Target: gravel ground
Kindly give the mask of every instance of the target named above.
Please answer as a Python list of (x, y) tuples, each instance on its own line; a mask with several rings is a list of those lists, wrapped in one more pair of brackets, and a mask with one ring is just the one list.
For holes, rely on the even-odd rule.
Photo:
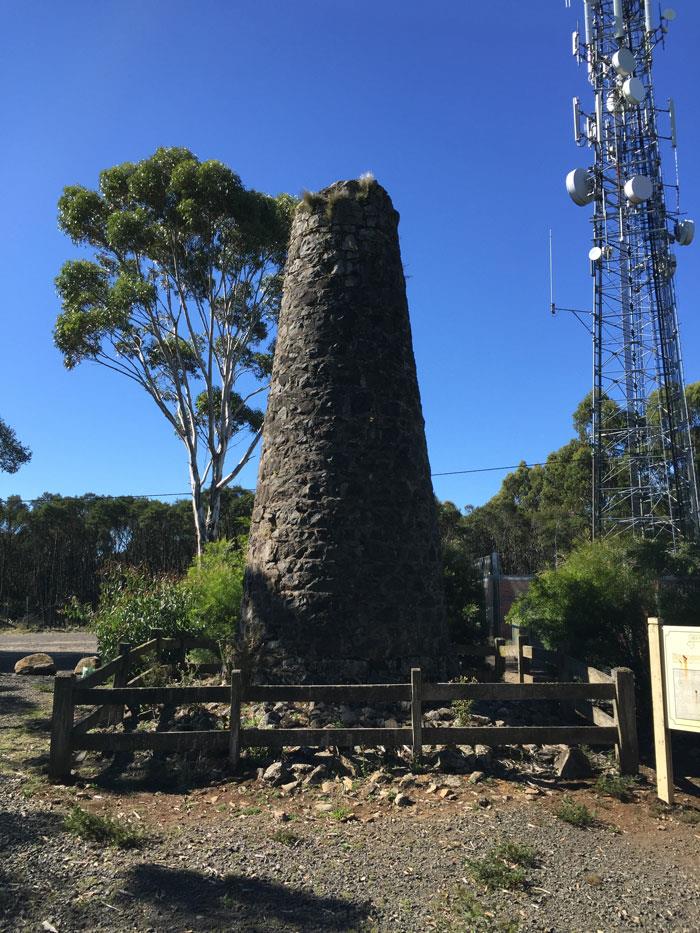
[[(412, 803), (402, 808), (368, 790), (367, 778), (311, 789), (287, 798), (258, 780), (237, 780), (175, 793), (118, 790), (99, 786), (51, 787), (41, 780), (50, 694), (24, 678), (0, 675), (0, 852), (0, 931), (42, 930), (179, 931), (363, 931), (517, 931), (700, 930), (700, 823), (681, 821), (692, 810), (660, 812), (649, 789), (640, 789), (629, 805), (599, 796), (588, 781), (571, 788), (490, 779), (472, 786), (464, 776), (421, 775), (402, 789)], [(526, 868), (523, 889), (487, 891), (472, 875), (468, 862), (485, 858), (501, 840), (529, 844), (536, 851), (536, 865)], [(75, 804), (142, 829), (147, 836), (138, 848), (123, 850), (70, 835), (63, 826), (65, 816)], [(590, 829), (574, 829), (554, 815), (564, 793), (589, 806), (599, 819)]]

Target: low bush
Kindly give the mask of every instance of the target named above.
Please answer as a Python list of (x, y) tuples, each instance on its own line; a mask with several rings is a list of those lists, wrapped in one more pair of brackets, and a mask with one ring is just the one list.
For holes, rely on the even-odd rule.
[(697, 619), (700, 608), (700, 552), (696, 545), (685, 545), (673, 553), (658, 541), (637, 541), (615, 539), (590, 541), (575, 548), (557, 568), (542, 572), (533, 580), (527, 592), (517, 599), (507, 616), (507, 622), (526, 628), (548, 648), (556, 649), (600, 667), (629, 666), (645, 684), (648, 674), (647, 617), (660, 615), (669, 623), (684, 624)]
[(64, 821), (64, 825), (67, 830), (85, 839), (122, 848), (136, 848), (145, 840), (143, 832), (131, 826), (122, 824), (110, 818), (91, 813), (79, 807), (74, 807)]
[(595, 820), (594, 816), (586, 805), (582, 803), (578, 803), (569, 797), (564, 797), (560, 805), (555, 811), (555, 815), (563, 821), (573, 826), (584, 828), (593, 824)]
[(595, 786), (597, 791), (603, 795), (612, 797), (622, 802), (631, 802), (634, 798), (634, 791), (637, 787), (637, 783), (634, 777), (624, 776), (613, 773), (606, 773), (599, 776)]
[(219, 645), (224, 661), (230, 665), (232, 657), (233, 641), (239, 622), (242, 597), (246, 547), (244, 539), (233, 541), (223, 539), (206, 545), (200, 559), (193, 562), (182, 585), (187, 594), (190, 618), (193, 628), (216, 641)]
[[(471, 699), (461, 699), (451, 701), (451, 707), (455, 714), (455, 724), (461, 727), (465, 727), (469, 726), (474, 701)], [(454, 681), (461, 684), (477, 683), (477, 679), (474, 677), (461, 676)]]
[(300, 841), (300, 837), (288, 829), (281, 828), (274, 831), (271, 835), (271, 839), (276, 842), (289, 846), (295, 846)]
[(474, 879), (490, 890), (504, 889), (511, 890), (525, 888), (527, 881), (524, 869), (534, 867), (537, 861), (536, 853), (530, 846), (508, 841), (504, 841), (494, 847), (488, 855), (482, 859), (468, 861), (467, 866)]
[(116, 565), (109, 568), (104, 574), (98, 607), (92, 616), (92, 626), (97, 636), (99, 653), (106, 661), (118, 655), (118, 642), (123, 641), (136, 645), (148, 640), (152, 628), (160, 628), (165, 637), (201, 634), (201, 625), (191, 615), (192, 598), (189, 591), (179, 581), (168, 576), (154, 576), (138, 568)]

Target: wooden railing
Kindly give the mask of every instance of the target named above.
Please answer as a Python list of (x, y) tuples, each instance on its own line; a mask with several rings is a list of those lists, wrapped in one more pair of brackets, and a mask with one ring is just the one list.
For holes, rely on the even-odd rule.
[[(209, 638), (185, 636), (166, 638), (160, 629), (151, 629), (150, 639), (136, 647), (124, 641), (118, 644), (118, 656), (86, 675), (78, 677), (67, 672), (58, 672), (55, 678), (49, 774), (65, 771), (65, 760), (70, 761), (71, 753), (67, 748), (71, 743), (76, 749), (75, 742), (93, 728), (101, 726), (117, 725), (123, 721), (124, 705), (130, 705), (129, 699), (120, 701), (114, 697), (116, 690), (137, 688), (158, 670), (162, 670), (164, 656), (168, 657), (167, 667), (172, 675), (178, 666), (184, 666), (187, 652), (199, 648), (207, 649), (219, 656), (219, 645)], [(100, 705), (74, 722), (74, 708), (78, 705), (73, 695), (75, 688), (94, 689), (110, 680), (113, 684), (112, 688), (100, 690)], [(136, 663), (151, 653), (157, 663), (129, 679)], [(214, 665), (194, 665), (200, 672), (222, 669), (220, 663)]]
[[(529, 683), (424, 683), (420, 669), (412, 669), (410, 683), (349, 685), (244, 685), (240, 671), (232, 671), (231, 685), (146, 687), (116, 683), (126, 681), (127, 658), (139, 657), (154, 649), (154, 640), (130, 650), (81, 681), (70, 672), (56, 675), (50, 758), (50, 777), (62, 781), (70, 775), (72, 755), (76, 750), (113, 751), (154, 750), (171, 753), (188, 749), (227, 749), (231, 768), (238, 767), (241, 748), (262, 746), (277, 749), (296, 745), (349, 747), (357, 745), (412, 748), (414, 758), (419, 759), (424, 745), (471, 744), (593, 744), (616, 745), (621, 773), (637, 773), (638, 761), (633, 674), (627, 669), (617, 669), (605, 682)], [(566, 704), (611, 700), (615, 714), (591, 725), (439, 727), (423, 726), (423, 703), (445, 703), (455, 700), (491, 700), (498, 701), (551, 700)], [(370, 704), (410, 702), (411, 726), (388, 728), (252, 728), (241, 725), (241, 703), (278, 701)], [(230, 707), (229, 729), (183, 732), (155, 732), (89, 733), (90, 728), (104, 722), (104, 710), (159, 704), (172, 706), (208, 702), (227, 703)], [(75, 707), (96, 706), (93, 712), (75, 722)], [(110, 675), (115, 677), (115, 687), (99, 687)], [(161, 638), (161, 647), (173, 641)]]

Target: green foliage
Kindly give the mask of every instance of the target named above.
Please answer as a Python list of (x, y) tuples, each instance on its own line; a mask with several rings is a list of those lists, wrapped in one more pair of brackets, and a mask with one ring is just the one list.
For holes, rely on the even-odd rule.
[(344, 822), (353, 814), (352, 808), (345, 805), (340, 805), (329, 812), (329, 816), (333, 819), (339, 822)]
[(654, 608), (653, 577), (647, 573), (641, 573), (628, 558), (625, 545), (618, 541), (605, 540), (587, 543), (574, 550), (557, 569), (542, 572), (512, 607), (507, 618), (510, 623), (519, 625), (541, 638), (547, 647), (560, 649), (577, 657), (585, 657), (590, 663), (602, 665), (631, 664), (637, 659), (646, 621), (646, 613)]
[(190, 603), (190, 617), (195, 628), (219, 643), (224, 657), (230, 654), (230, 648), (240, 617), (245, 565), (245, 539), (233, 542), (224, 539), (206, 544), (200, 559), (195, 559), (188, 572), (185, 583)]
[(597, 791), (603, 795), (612, 797), (622, 802), (631, 802), (634, 798), (634, 790), (637, 789), (637, 783), (635, 778), (630, 776), (625, 776), (609, 772), (600, 775), (595, 786)]
[(289, 846), (294, 846), (298, 844), (301, 838), (296, 834), (288, 829), (281, 828), (274, 831), (271, 835), (271, 839), (276, 842)]
[(0, 417), (0, 471), (10, 473), (15, 473), (21, 466), (29, 461), (32, 455), (30, 450), (19, 441), (14, 430)]
[[(451, 701), (451, 707), (455, 714), (455, 722), (457, 726), (464, 727), (469, 726), (474, 701), (471, 699), (462, 699)], [(456, 679), (455, 683), (477, 683), (476, 678), (463, 676)]]
[[(505, 573), (524, 574), (542, 571), (558, 564), (562, 557), (590, 539), (592, 484), (591, 448), (593, 405), (592, 393), (588, 393), (573, 412), (575, 438), (548, 456), (545, 465), (529, 467), (524, 463), (505, 477), (498, 493), (482, 506), (468, 511), (462, 522), (462, 531), (470, 553), (476, 558), (498, 550)], [(687, 386), (685, 392), (694, 451), (696, 472), (700, 471), (700, 381)], [(612, 399), (602, 396), (599, 416), (608, 429), (624, 428), (627, 416)], [(648, 398), (648, 416), (651, 422), (658, 421), (662, 401), (657, 390)], [(621, 457), (622, 470), (627, 467)]]
[(515, 842), (508, 840), (504, 840), (494, 850), (495, 855), (507, 863), (516, 865), (526, 868), (533, 868), (537, 863), (537, 856), (534, 849), (528, 845)]
[(486, 911), (479, 902), (475, 894), (464, 885), (460, 885), (455, 892), (455, 901), (458, 914), (459, 927), (452, 926), (452, 929), (461, 933), (475, 933), (475, 931), (493, 931), (493, 933), (517, 933), (518, 923), (513, 920), (495, 919), (493, 911)]
[(479, 640), (484, 621), (483, 604), (483, 585), (474, 561), (479, 555), (473, 552), (469, 538), (465, 531), (465, 520), (453, 502), (438, 503), (438, 514), (441, 539), (445, 604), (449, 632), (453, 642), (457, 644), (469, 644)]
[(526, 876), (524, 868), (532, 867), (536, 864), (537, 858), (533, 849), (529, 846), (508, 841), (504, 841), (493, 848), (489, 854), (482, 859), (468, 861), (467, 866), (474, 879), (492, 890), (504, 889), (511, 890), (524, 888), (526, 884)]
[(131, 826), (118, 822), (111, 818), (92, 813), (76, 806), (71, 810), (63, 823), (66, 829), (81, 838), (125, 849), (137, 847), (143, 843), (145, 837), (142, 831)]
[(561, 803), (555, 811), (555, 815), (560, 819), (565, 822), (576, 827), (583, 828), (587, 827), (593, 824), (595, 820), (594, 816), (585, 804), (574, 801), (571, 797), (565, 796)]
[[(244, 188), (237, 174), (217, 160), (201, 161), (185, 148), (160, 148), (149, 158), (102, 171), (97, 192), (76, 184), (65, 188), (59, 200), (59, 227), (78, 245), (92, 250), (92, 256), (66, 261), (56, 280), (63, 309), (56, 322), (53, 338), (69, 370), (85, 361), (97, 362), (132, 379), (148, 393), (185, 446), (191, 478), (198, 544), (217, 537), (220, 494), (253, 454), (263, 414), (249, 402), (263, 390), (254, 384), (270, 372), (273, 331), (281, 298), (281, 278), (295, 199), (283, 194), (275, 198)], [(225, 470), (226, 453), (233, 438), (248, 433), (247, 451), (232, 471)], [(205, 477), (209, 478), (209, 503), (201, 501)], [(246, 384), (246, 396), (235, 391), (239, 383)]]
[[(150, 574), (180, 576), (187, 572), (196, 550), (191, 503), (186, 500), (169, 503), (132, 497), (102, 497), (89, 494), (79, 497), (64, 497), (47, 493), (30, 505), (13, 496), (0, 501), (0, 610), (11, 618), (24, 618), (26, 612), (40, 624), (84, 625), (90, 621), (92, 609), (97, 605), (102, 570), (109, 564), (137, 565)], [(219, 528), (223, 536), (235, 539), (247, 533), (254, 494), (237, 486), (222, 490)]]
[(548, 456), (544, 466), (529, 467), (523, 463), (513, 472), (506, 476), (498, 493), (482, 507), (474, 510), (466, 519), (467, 531), (480, 541), (479, 554), (484, 555), (498, 550), (505, 570), (510, 573), (527, 573), (556, 563), (558, 556), (589, 535), (591, 492), (591, 458), (588, 444), (579, 440), (573, 440)]
[(192, 599), (187, 588), (169, 576), (154, 576), (134, 567), (113, 566), (106, 571), (98, 606), (93, 618), (93, 627), (97, 636), (99, 652), (103, 658), (109, 659), (118, 655), (118, 642), (123, 641), (136, 645), (148, 640), (152, 628), (161, 628), (165, 637), (201, 634), (201, 627), (191, 615)]
[(692, 807), (682, 807), (673, 813), (677, 820), (683, 823), (693, 825), (695, 826), (700, 825), (700, 809)]
[(244, 751), (243, 758), (244, 762), (249, 765), (255, 767), (259, 767), (269, 763), (273, 755), (271, 747), (262, 746), (250, 746)]
[[(584, 657), (592, 664), (600, 666), (629, 666), (639, 673), (646, 671), (646, 617), (660, 614), (669, 622), (697, 620), (700, 598), (697, 580), (698, 552), (695, 546), (687, 545), (674, 554), (665, 550), (662, 542), (654, 541), (632, 541), (605, 539), (580, 545), (555, 569), (539, 573), (526, 592), (514, 604), (507, 617), (509, 622), (527, 629), (542, 640), (546, 647), (562, 650), (576, 657)], [(677, 577), (669, 586), (659, 585), (660, 578), (669, 574)]]

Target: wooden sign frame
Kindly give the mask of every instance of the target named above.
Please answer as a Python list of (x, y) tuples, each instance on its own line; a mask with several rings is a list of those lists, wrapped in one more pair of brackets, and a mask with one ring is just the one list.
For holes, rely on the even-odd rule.
[(648, 629), (653, 721), (658, 797), (670, 805), (674, 801), (674, 785), (670, 729), (700, 732), (700, 718), (683, 716), (690, 710), (695, 681), (700, 679), (700, 627), (690, 626), (664, 626), (661, 620), (652, 617), (648, 619)]

